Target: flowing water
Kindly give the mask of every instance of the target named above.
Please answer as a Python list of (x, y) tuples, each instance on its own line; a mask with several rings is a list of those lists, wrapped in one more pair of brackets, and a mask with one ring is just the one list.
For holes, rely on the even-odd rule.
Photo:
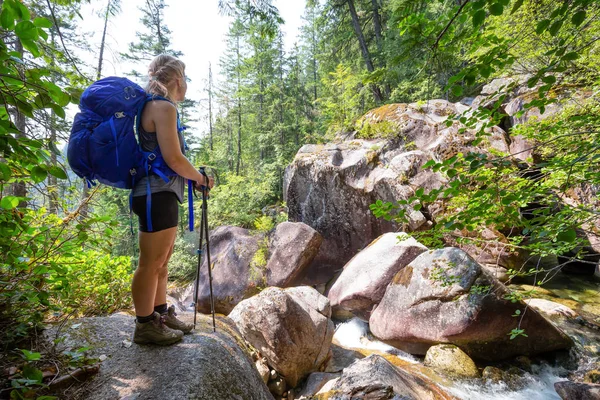
[[(472, 380), (452, 381), (441, 379), (437, 383), (446, 389), (448, 393), (465, 400), (549, 400), (560, 399), (554, 388), (554, 382), (566, 380), (567, 370), (561, 367), (555, 367), (547, 365), (532, 365), (532, 373), (526, 373), (520, 380), (520, 389), (515, 390), (503, 382), (493, 384), (481, 379)], [(354, 319), (337, 325), (334, 340), (338, 345), (348, 348), (377, 353), (387, 353), (409, 363), (422, 365), (422, 360), (379, 341), (372, 339), (368, 329), (368, 324), (358, 319)]]

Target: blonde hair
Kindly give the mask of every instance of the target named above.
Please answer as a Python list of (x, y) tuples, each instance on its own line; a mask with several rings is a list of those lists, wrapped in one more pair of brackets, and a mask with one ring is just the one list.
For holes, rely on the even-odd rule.
[(178, 78), (185, 79), (185, 64), (181, 61), (174, 57), (166, 54), (161, 54), (153, 59), (150, 64), (148, 71), (149, 81), (146, 90), (149, 93), (165, 97), (170, 99), (168, 87), (173, 80)]

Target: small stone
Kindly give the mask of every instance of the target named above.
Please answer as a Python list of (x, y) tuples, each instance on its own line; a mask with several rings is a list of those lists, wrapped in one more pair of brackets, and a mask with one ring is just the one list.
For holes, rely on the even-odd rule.
[(287, 389), (285, 380), (280, 377), (275, 380), (270, 382), (268, 385), (269, 391), (274, 395), (280, 397), (282, 397), (286, 390)]
[(466, 353), (456, 346), (447, 344), (442, 344), (433, 346), (427, 351), (424, 364), (433, 368), (451, 377), (464, 378), (475, 378), (479, 377), (479, 372), (474, 362)]
[(270, 380), (274, 380), (277, 379), (278, 375), (276, 371), (275, 370), (271, 370), (270, 373)]
[(483, 369), (482, 375), (483, 379), (488, 380), (494, 383), (498, 383), (503, 380), (503, 371), (500, 369), (496, 367), (490, 366), (488, 366)]
[(104, 361), (108, 358), (105, 354), (99, 356), (99, 361), (103, 362)]
[(122, 343), (123, 347), (128, 348), (130, 348), (132, 346), (132, 342), (128, 340), (123, 340)]

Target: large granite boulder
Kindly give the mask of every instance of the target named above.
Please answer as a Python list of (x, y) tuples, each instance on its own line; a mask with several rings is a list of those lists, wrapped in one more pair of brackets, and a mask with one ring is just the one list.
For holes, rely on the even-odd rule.
[(268, 286), (286, 287), (293, 286), (298, 280), (316, 256), (322, 243), (322, 238), (320, 234), (312, 228), (305, 224), (301, 223), (284, 222), (278, 225), (272, 234), (270, 239), (269, 252), (269, 258), (266, 267), (266, 277)]
[(258, 295), (239, 303), (229, 315), (236, 324), (245, 339), (265, 357), (269, 365), (282, 376), (290, 387), (296, 387), (300, 380), (319, 369), (327, 359), (335, 327), (331, 319), (331, 309), (328, 299), (309, 287), (297, 287), (285, 289), (269, 287)]
[[(213, 290), (215, 309), (218, 313), (227, 314), (242, 300), (258, 293), (259, 288), (266, 286), (264, 265), (257, 261), (255, 257), (261, 246), (265, 247), (262, 251), (266, 252), (266, 247), (263, 242), (265, 238), (264, 234), (233, 226), (221, 226), (210, 232), (210, 248), (212, 268)], [(200, 270), (200, 283), (198, 291), (197, 310), (208, 314), (211, 310), (208, 270), (208, 261), (205, 254)]]
[[(567, 348), (571, 345), (571, 340), (535, 311), (519, 301), (512, 302), (507, 297), (508, 291), (504, 285), (494, 278), (462, 250), (455, 248), (426, 251), (398, 273), (388, 287), (382, 300), (372, 314), (370, 320), (370, 328), (374, 335), (389, 344), (414, 354), (424, 354), (430, 346), (441, 343), (450, 343), (459, 347), (472, 357), (487, 360), (498, 360), (520, 355), (529, 355)], [(517, 328), (522, 329), (527, 336), (518, 335), (511, 340), (511, 332)]]
[(343, 271), (329, 291), (328, 297), (335, 312), (338, 308), (350, 312), (356, 316), (368, 321), (372, 309), (380, 301), (384, 294), (387, 286), (398, 272), (412, 261), (420, 254), (428, 249), (411, 237), (402, 238), (399, 233), (386, 233), (374, 241), (366, 248), (359, 253), (346, 264)]
[[(316, 255), (322, 242), (321, 236), (313, 229), (305, 224), (284, 222), (276, 227), (268, 236), (264, 233), (231, 226), (221, 226), (210, 232), (210, 243), (215, 309), (217, 313), (228, 314), (241, 300), (251, 297), (267, 286), (277, 286), (282, 287), (293, 286)], [(210, 312), (210, 295), (208, 273), (208, 261), (205, 253), (200, 272), (200, 283), (197, 304), (198, 310), (205, 313)], [(186, 293), (191, 297), (182, 303), (186, 304), (193, 302), (193, 284)]]
[[(212, 321), (210, 317), (199, 314), (196, 330), (184, 337), (182, 342), (170, 346), (162, 347), (149, 345), (141, 346), (131, 342), (135, 323), (133, 317), (125, 314), (116, 314), (109, 317), (85, 318), (67, 322), (65, 326), (53, 328), (46, 332), (50, 341), (59, 333), (62, 340), (58, 345), (57, 351), (72, 351), (84, 347), (91, 347), (87, 355), (103, 360), (99, 372), (93, 379), (73, 385), (62, 394), (61, 398), (75, 398), (95, 400), (118, 399), (153, 399), (176, 400), (188, 399), (203, 400), (226, 399), (251, 400), (274, 400), (255, 367), (248, 349), (232, 321), (224, 317), (218, 317), (216, 333), (212, 331)], [(187, 321), (192, 321), (192, 313), (183, 313), (178, 316)]]
[(383, 400), (401, 399), (406, 400), (449, 400), (454, 398), (430, 380), (421, 375), (409, 373), (395, 366), (383, 357), (378, 355), (371, 355), (356, 362), (344, 370), (341, 376), (323, 387), (317, 394), (316, 398), (341, 400), (360, 399)]
[(505, 133), (499, 129), (490, 129), (490, 137), (483, 143), (473, 146), (474, 135), (471, 131), (459, 134), (460, 124), (455, 121), (449, 128), (446, 124), (447, 117), (470, 110), (468, 106), (450, 103), (444, 100), (433, 100), (423, 104), (391, 104), (372, 110), (360, 120), (358, 134), (336, 143), (321, 145), (306, 145), (301, 148), (285, 174), (284, 196), (288, 206), (290, 221), (303, 222), (317, 230), (323, 236), (324, 244), (308, 271), (306, 283), (313, 284), (326, 282), (361, 249), (383, 233), (401, 230), (410, 231), (428, 229), (431, 223), (422, 211), (406, 205), (407, 226), (402, 227), (395, 223), (374, 216), (368, 207), (378, 200), (394, 202), (407, 199), (414, 195), (417, 188), (422, 188), (426, 193), (432, 189), (442, 187), (447, 182), (441, 174), (421, 167), (430, 159), (446, 160), (460, 152), (465, 154), (471, 151), (483, 152), (490, 147), (507, 153), (508, 145)]

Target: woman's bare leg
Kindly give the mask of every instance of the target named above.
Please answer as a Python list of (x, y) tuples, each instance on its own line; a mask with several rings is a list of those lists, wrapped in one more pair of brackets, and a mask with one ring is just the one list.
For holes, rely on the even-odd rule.
[(157, 232), (139, 232), (140, 256), (138, 266), (134, 274), (132, 285), (132, 294), (136, 315), (141, 316), (146, 316), (151, 315), (154, 311), (155, 299), (158, 287), (159, 277), (163, 272), (173, 247), (174, 240), (177, 232), (177, 227), (167, 229)]
[(158, 278), (157, 289), (155, 295), (154, 302), (154, 306), (162, 305), (167, 303), (166, 295), (168, 278), (168, 264), (172, 254), (174, 246), (175, 236), (173, 236), (173, 240), (169, 251), (166, 259), (162, 266), (159, 270), (158, 274)]

